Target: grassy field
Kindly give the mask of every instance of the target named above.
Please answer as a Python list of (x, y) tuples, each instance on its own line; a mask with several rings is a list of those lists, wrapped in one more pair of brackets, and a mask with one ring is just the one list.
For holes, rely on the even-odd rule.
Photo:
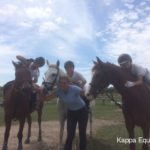
[[(109, 101), (107, 97), (102, 96), (98, 98), (96, 102), (96, 106), (94, 112), (94, 118), (99, 119), (112, 121), (116, 123), (115, 125), (108, 125), (97, 130), (96, 134), (92, 137), (94, 138), (88, 138), (88, 150), (127, 150), (128, 148), (128, 144), (118, 144), (117, 141), (117, 137), (127, 138), (128, 136), (124, 123), (122, 112), (117, 106)], [(42, 120), (45, 121), (53, 120), (57, 120), (58, 113), (57, 115), (56, 101), (52, 101), (44, 104), (43, 116)], [(0, 108), (0, 126), (4, 125), (3, 118), (3, 108)], [(136, 137), (138, 137), (142, 135), (140, 130), (137, 127), (136, 129)], [(36, 113), (33, 113), (32, 115), (34, 121), (37, 118)], [(103, 103), (102, 99), (107, 99), (105, 103)], [(137, 150), (139, 150), (139, 144), (138, 145)]]

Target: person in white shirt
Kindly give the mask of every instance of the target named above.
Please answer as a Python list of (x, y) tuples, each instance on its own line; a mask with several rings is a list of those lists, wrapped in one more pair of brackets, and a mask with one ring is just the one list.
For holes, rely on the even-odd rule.
[[(86, 82), (86, 80), (83, 76), (83, 75), (76, 71), (75, 70), (75, 66), (73, 61), (68, 60), (68, 62), (67, 60), (64, 64), (64, 67), (66, 71), (66, 72), (71, 84), (79, 86), (80, 88), (84, 90)], [(85, 93), (82, 97), (82, 98), (85, 102), (88, 109), (89, 109), (89, 101), (85, 95)]]
[(75, 84), (81, 87), (82, 89), (86, 83), (86, 79), (78, 72), (74, 70), (75, 68), (75, 66), (73, 62), (69, 60), (70, 61), (66, 61), (64, 65), (64, 67), (68, 76), (69, 79), (72, 84)]
[(45, 62), (45, 59), (43, 57), (39, 57), (35, 59), (28, 59), (22, 56), (18, 55), (15, 57), (20, 61), (26, 66), (30, 69), (31, 74), (33, 83), (37, 83), (40, 73), (39, 70), (40, 67), (44, 66)]
[(28, 67), (31, 73), (32, 80), (33, 90), (31, 97), (32, 97), (31, 103), (31, 107), (33, 107), (30, 109), (36, 109), (34, 108), (38, 109), (39, 101), (37, 101), (37, 92), (41, 92), (42, 88), (41, 90), (41, 87), (37, 84), (40, 73), (39, 68), (43, 66), (44, 66), (45, 62), (45, 59), (42, 57), (38, 57), (34, 59), (28, 59), (22, 56), (18, 55), (16, 57), (24, 66)]
[(131, 71), (131, 73), (137, 77), (137, 80), (135, 82), (127, 81), (125, 84), (126, 87), (131, 87), (142, 84), (143, 83), (147, 83), (145, 84), (150, 85), (150, 73), (148, 69), (138, 65), (132, 63), (132, 59), (130, 55), (128, 54), (121, 54), (118, 58), (118, 62), (121, 67), (130, 71)]

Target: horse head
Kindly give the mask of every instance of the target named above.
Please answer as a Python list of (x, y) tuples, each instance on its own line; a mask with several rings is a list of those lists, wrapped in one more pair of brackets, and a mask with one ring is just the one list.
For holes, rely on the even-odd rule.
[(94, 65), (92, 69), (93, 77), (92, 75), (91, 86), (89, 93), (90, 94), (96, 96), (98, 92), (99, 92), (105, 88), (110, 84), (114, 85), (115, 88), (122, 94), (127, 91), (128, 91), (128, 87), (127, 89), (125, 86), (126, 81), (136, 81), (137, 78), (131, 72), (131, 71), (124, 69), (119, 66), (112, 64), (108, 62), (105, 63), (103, 62), (97, 57), (97, 61), (94, 61)]
[(32, 82), (31, 73), (29, 69), (21, 63), (19, 62), (20, 63), (16, 63), (12, 61), (13, 64), (15, 68), (15, 85), (14, 83), (15, 88), (23, 90), (27, 89), (31, 89), (32, 85)]
[(97, 57), (97, 61), (93, 61), (94, 65), (92, 69), (92, 77), (90, 85), (89, 94), (94, 96), (95, 97), (96, 97), (98, 93), (109, 85), (109, 83), (107, 79), (107, 77), (105, 73), (105, 67), (104, 69), (105, 63), (103, 62)]
[(58, 83), (59, 77), (64, 75), (65, 74), (62, 69), (59, 68), (60, 62), (58, 61), (57, 60), (56, 64), (50, 64), (48, 60), (47, 62), (48, 69), (45, 73), (45, 75), (44, 82), (42, 83), (44, 87), (44, 91), (46, 92), (47, 91), (53, 90), (53, 87)]

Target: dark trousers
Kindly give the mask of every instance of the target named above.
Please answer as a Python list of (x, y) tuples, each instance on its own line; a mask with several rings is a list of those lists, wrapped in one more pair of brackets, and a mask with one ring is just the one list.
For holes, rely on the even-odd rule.
[(90, 102), (87, 98), (87, 97), (83, 95), (83, 96), (80, 97), (84, 100), (84, 101), (89, 112), (89, 108)]
[(86, 132), (88, 117), (88, 112), (86, 107), (83, 108), (79, 110), (75, 111), (68, 110), (67, 119), (67, 137), (65, 146), (65, 150), (72, 150), (72, 144), (75, 134), (76, 126), (78, 122), (79, 132), (80, 150), (86, 150)]

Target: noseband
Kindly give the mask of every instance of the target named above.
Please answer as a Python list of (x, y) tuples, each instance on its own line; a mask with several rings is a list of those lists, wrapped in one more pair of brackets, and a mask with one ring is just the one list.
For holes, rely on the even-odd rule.
[(49, 81), (45, 81), (42, 83), (44, 86), (44, 92), (47, 93), (48, 91), (52, 91), (57, 82), (57, 79), (59, 75), (59, 68), (57, 66), (56, 70), (57, 68), (57, 73), (55, 77), (55, 78), (52, 83), (48, 82)]

